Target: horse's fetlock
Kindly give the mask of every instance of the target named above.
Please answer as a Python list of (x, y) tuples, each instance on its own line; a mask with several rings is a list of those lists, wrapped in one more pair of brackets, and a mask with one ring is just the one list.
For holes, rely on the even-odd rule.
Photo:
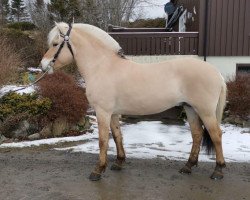
[(125, 161), (126, 157), (125, 159), (125, 156), (117, 156), (117, 160), (120, 161)]
[(193, 158), (195, 159), (189, 158), (188, 162), (187, 162), (186, 166), (190, 167), (190, 168), (194, 166), (198, 166), (198, 158)]
[(96, 167), (94, 171), (97, 173), (101, 173), (105, 172), (105, 171), (107, 167), (107, 162), (103, 163), (99, 163)]
[(225, 162), (216, 162), (216, 168), (220, 168), (221, 169), (226, 167), (226, 166)]

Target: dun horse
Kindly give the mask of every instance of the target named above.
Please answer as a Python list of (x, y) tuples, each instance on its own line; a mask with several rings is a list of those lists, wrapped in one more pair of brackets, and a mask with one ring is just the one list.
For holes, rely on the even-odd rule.
[(222, 168), (225, 167), (222, 146), (222, 133), (220, 127), (221, 120), (226, 98), (226, 85), (220, 73), (211, 64), (192, 58), (183, 58), (175, 59), (160, 63), (150, 64), (139, 64), (124, 58), (121, 52), (121, 48), (117, 42), (105, 32), (98, 28), (87, 24), (75, 24), (71, 25), (61, 22), (54, 27), (49, 34), (48, 39), (49, 49), (41, 61), (42, 68), (51, 72), (75, 61), (78, 67), (80, 73), (86, 82), (86, 94), (89, 102), (96, 112), (98, 122), (100, 151), (99, 156), (99, 162), (90, 175), (90, 180), (99, 180), (107, 165), (107, 153), (110, 127), (117, 149), (117, 159), (110, 169), (115, 170), (121, 170), (126, 157), (122, 141), (122, 136), (119, 121), (119, 115), (145, 115), (157, 113), (164, 111), (176, 105), (183, 105), (186, 112), (192, 135), (193, 143), (189, 159), (186, 164), (180, 171), (182, 173), (191, 173), (191, 168), (197, 164), (202, 138), (209, 150), (214, 147), (216, 154), (216, 166), (211, 178), (214, 179), (219, 179), (223, 178)]

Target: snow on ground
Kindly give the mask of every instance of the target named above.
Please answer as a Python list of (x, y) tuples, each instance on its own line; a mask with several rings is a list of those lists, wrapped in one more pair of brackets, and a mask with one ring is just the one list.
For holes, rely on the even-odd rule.
[(17, 93), (22, 94), (27, 93), (31, 93), (35, 91), (35, 90), (34, 86), (30, 86), (21, 90), (17, 91), (16, 90), (20, 89), (24, 87), (27, 87), (25, 86), (21, 86), (11, 85), (7, 85), (1, 88), (0, 89), (0, 97), (1, 97), (5, 94), (11, 91), (16, 91)]
[[(192, 139), (188, 125), (182, 126), (170, 125), (166, 125), (160, 122), (148, 122), (140, 122), (136, 124), (131, 124), (123, 125), (122, 129), (124, 140), (124, 145), (127, 157), (142, 158), (153, 158), (158, 157), (179, 160), (186, 160), (188, 157), (191, 149)], [(223, 146), (225, 158), (227, 162), (250, 162), (250, 134), (247, 133), (241, 134), (242, 131), (246, 132), (248, 130), (230, 125), (222, 125), (223, 133)], [(75, 152), (81, 152), (81, 151), (95, 154), (99, 152), (97, 132), (96, 137), (86, 144), (78, 145), (74, 147), (59, 149), (57, 150), (71, 150)], [(108, 154), (116, 155), (116, 150), (114, 142), (112, 138), (109, 143), (109, 147)], [(201, 150), (199, 160), (204, 161), (214, 161), (214, 157), (209, 157)]]
[(28, 71), (33, 72), (42, 72), (42, 69), (38, 68), (35, 68), (31, 67), (27, 69)]
[(87, 133), (89, 134), (86, 134), (79, 136), (70, 137), (56, 138), (45, 139), (32, 141), (28, 141), (12, 143), (5, 143), (0, 145), (0, 148), (18, 148), (29, 147), (43, 145), (51, 145), (66, 142), (67, 142), (86, 141), (90, 139), (92, 139), (96, 137), (97, 136), (91, 133)]
[[(127, 157), (140, 158), (152, 158), (159, 157), (164, 159), (187, 160), (191, 148), (192, 140), (188, 124), (184, 126), (168, 125), (164, 124), (161, 122), (152, 122), (144, 121), (136, 124), (124, 124), (122, 127), (124, 141), (124, 145)], [(223, 146), (225, 158), (227, 162), (250, 162), (250, 134), (249, 130), (240, 128), (232, 125), (222, 125), (223, 135)], [(82, 136), (66, 138), (60, 138), (27, 142), (4, 144), (0, 145), (0, 148), (9, 147), (21, 147), (44, 144), (51, 144), (68, 141), (77, 141), (86, 140), (86, 143), (68, 148), (56, 148), (56, 150), (71, 150), (74, 152), (83, 152), (99, 154), (97, 125), (93, 125), (94, 132)], [(114, 141), (110, 138), (108, 154), (116, 155), (116, 150)], [(201, 161), (214, 161), (214, 157), (207, 157), (203, 151), (201, 151), (199, 159)], [(242, 132), (246, 132), (243, 135)]]

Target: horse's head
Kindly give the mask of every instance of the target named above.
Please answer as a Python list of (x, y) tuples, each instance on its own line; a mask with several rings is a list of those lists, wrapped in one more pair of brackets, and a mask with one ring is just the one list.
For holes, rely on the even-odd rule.
[(49, 49), (44, 56), (41, 62), (41, 66), (43, 71), (48, 71), (49, 73), (53, 73), (53, 71), (71, 63), (74, 59), (74, 54), (75, 50), (70, 38), (71, 38), (72, 34), (72, 26), (62, 22), (60, 23), (56, 23), (55, 27), (51, 30), (48, 36), (48, 41)]

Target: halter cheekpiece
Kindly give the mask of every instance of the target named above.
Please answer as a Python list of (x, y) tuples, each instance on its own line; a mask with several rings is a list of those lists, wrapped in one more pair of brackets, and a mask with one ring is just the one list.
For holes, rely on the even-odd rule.
[(74, 55), (71, 44), (69, 42), (70, 36), (69, 38), (72, 28), (72, 24), (69, 24), (69, 28), (66, 34), (63, 34), (60, 30), (60, 36), (64, 39), (62, 43), (60, 44), (59, 48), (54, 56), (53, 60), (51, 61), (50, 66), (52, 66), (52, 68), (59, 55), (61, 51), (64, 46), (65, 42), (67, 45), (67, 46), (71, 53), (74, 59)]

